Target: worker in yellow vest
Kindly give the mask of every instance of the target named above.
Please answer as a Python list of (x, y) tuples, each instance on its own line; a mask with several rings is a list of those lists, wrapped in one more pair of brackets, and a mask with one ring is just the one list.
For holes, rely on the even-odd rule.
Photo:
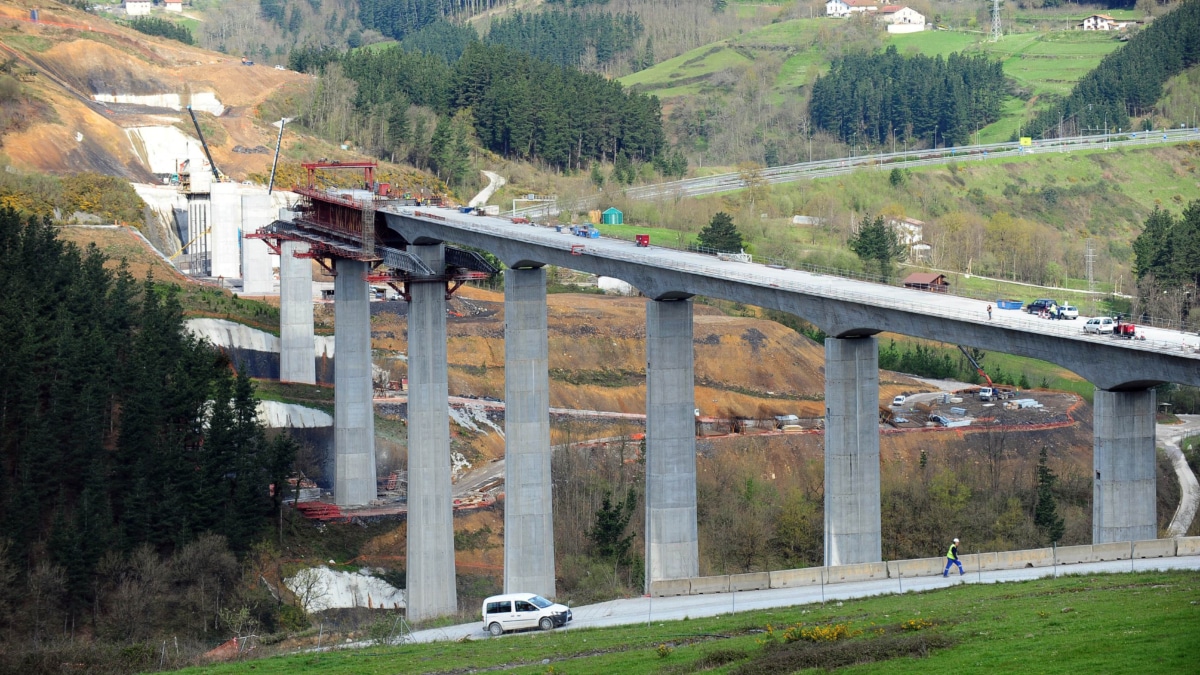
[(943, 577), (947, 577), (952, 565), (957, 565), (960, 573), (960, 576), (964, 574), (963, 566), (962, 565), (958, 558), (957, 546), (959, 542), (959, 538), (955, 538), (946, 555), (947, 561), (946, 566), (943, 573)]

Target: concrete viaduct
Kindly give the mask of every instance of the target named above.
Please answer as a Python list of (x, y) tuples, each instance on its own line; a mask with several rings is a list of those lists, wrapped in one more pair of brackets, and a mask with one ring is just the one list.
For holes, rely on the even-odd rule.
[[(556, 595), (552, 519), (546, 288), (545, 265), (554, 265), (625, 280), (647, 296), (646, 582), (699, 576), (695, 467), (692, 296), (700, 295), (790, 312), (826, 331), (825, 562), (828, 566), (881, 561), (877, 333), (885, 331), (1045, 360), (1079, 373), (1095, 385), (1093, 543), (1154, 539), (1157, 534), (1155, 503), (1155, 384), (1170, 382), (1200, 386), (1200, 356), (1195, 349), (1090, 336), (1046, 322), (1035, 331), (1017, 321), (992, 321), (961, 298), (741, 262), (610, 239), (581, 238), (502, 218), (466, 215), (447, 208), (383, 206), (376, 216), (389, 236), (401, 238), (406, 257), (417, 259), (404, 283), (409, 303), (409, 439), (408, 614), (415, 621), (456, 612), (455, 577), (450, 484), (446, 325), (448, 242), (490, 251), (505, 263), (506, 419), (505, 590)], [(375, 496), (367, 262), (335, 258), (335, 328), (337, 339), (335, 422), (335, 499), (340, 506), (364, 504)], [(283, 241), (281, 248), (281, 380), (313, 382), (311, 280), (309, 242)], [(303, 213), (294, 223), (305, 228)]]

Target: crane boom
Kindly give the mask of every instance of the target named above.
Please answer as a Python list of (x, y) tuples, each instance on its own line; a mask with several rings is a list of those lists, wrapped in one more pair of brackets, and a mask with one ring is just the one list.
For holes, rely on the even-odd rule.
[(957, 345), (959, 349), (973, 366), (975, 367), (977, 371), (986, 381), (989, 387), (994, 387), (993, 382), (981, 366), (963, 345)]
[(212, 156), (196, 116), (190, 104), (186, 107), (193, 122), (203, 149), (208, 160), (212, 171), (214, 180), (220, 182), (220, 175)]

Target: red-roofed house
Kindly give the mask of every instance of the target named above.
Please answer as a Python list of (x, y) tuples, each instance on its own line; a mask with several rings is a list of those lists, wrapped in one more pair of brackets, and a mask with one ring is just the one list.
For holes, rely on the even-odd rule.
[(1090, 16), (1083, 20), (1079, 26), (1083, 30), (1097, 30), (1101, 31), (1118, 30), (1125, 29), (1128, 25), (1136, 23), (1135, 21), (1119, 21), (1108, 15), (1100, 14), (1096, 14)]
[(907, 288), (943, 293), (948, 293), (950, 285), (944, 274), (934, 273), (913, 273), (904, 280), (903, 285)]

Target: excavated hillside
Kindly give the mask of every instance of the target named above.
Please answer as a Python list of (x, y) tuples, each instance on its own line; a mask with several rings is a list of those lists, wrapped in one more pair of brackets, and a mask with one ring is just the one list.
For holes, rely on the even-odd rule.
[[(62, 5), (50, 7), (22, 0), (0, 2), (0, 63), (14, 61), (19, 68), (23, 96), (44, 103), (39, 117), (0, 130), (0, 149), (18, 169), (63, 173), (91, 170), (145, 182), (170, 171), (175, 156), (202, 156), (186, 106), (198, 109), (217, 165), (234, 179), (269, 171), (275, 139), (275, 129), (255, 119), (258, 106), (281, 90), (301, 91), (310, 76), (264, 66), (244, 66), (239, 59), (136, 32)], [(30, 22), (30, 9), (40, 6), (40, 21)]]

